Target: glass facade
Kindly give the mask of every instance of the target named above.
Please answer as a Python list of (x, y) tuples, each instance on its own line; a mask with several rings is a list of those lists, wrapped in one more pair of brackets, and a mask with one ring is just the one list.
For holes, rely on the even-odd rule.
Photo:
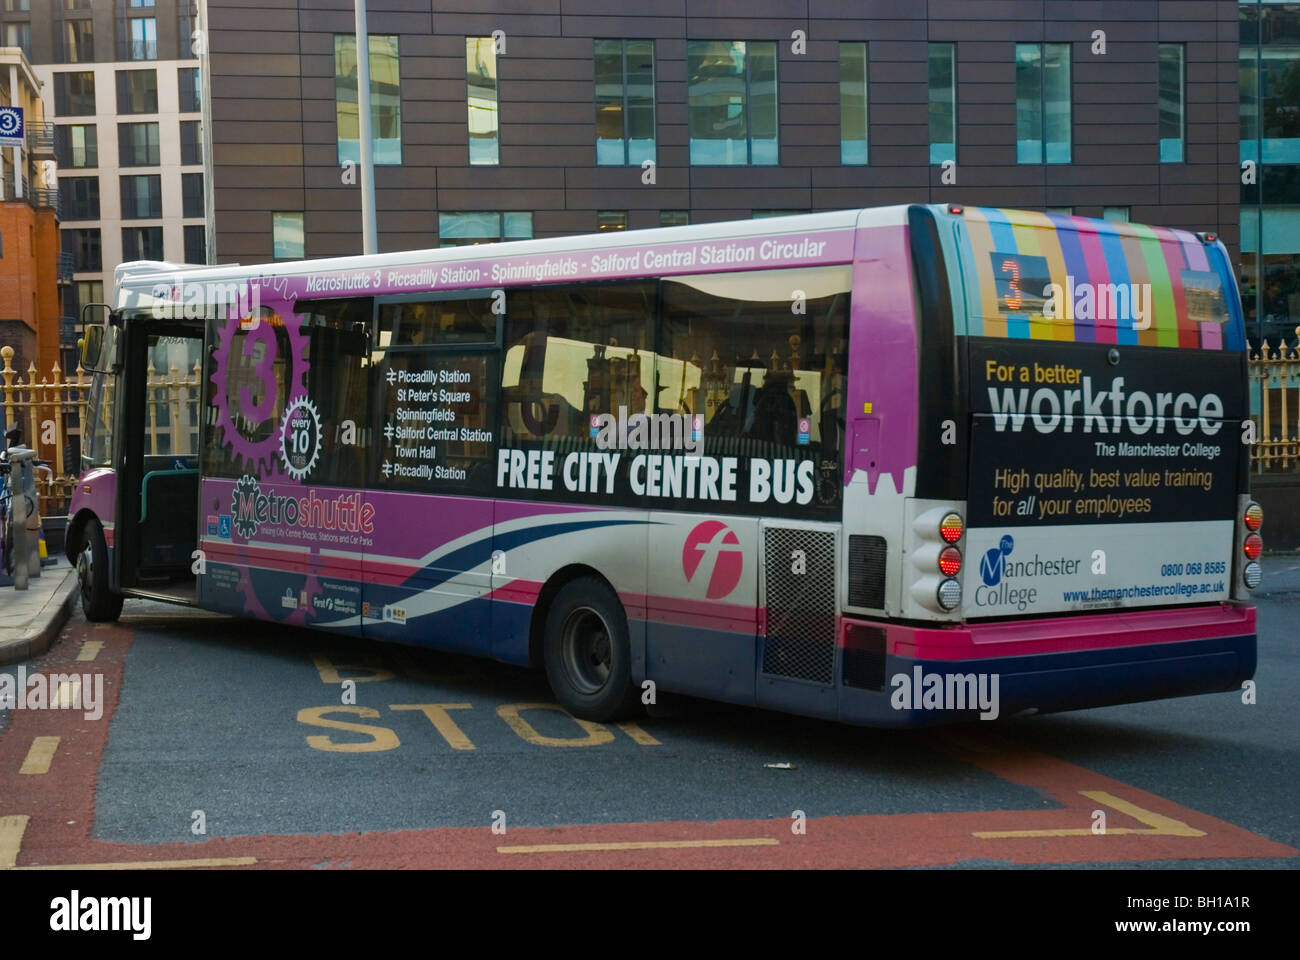
[(1161, 163), (1182, 163), (1185, 158), (1184, 133), (1185, 73), (1183, 44), (1159, 44), (1158, 90), (1159, 106), (1159, 157)]
[[(398, 37), (370, 34), (369, 39), (370, 54), (371, 122), (372, 156), (374, 165), (400, 165), (402, 148), (399, 49)], [(355, 35), (339, 34), (334, 36), (337, 158), (340, 164), (347, 162), (358, 163), (360, 159), (356, 48)]]
[(439, 213), (439, 245), (443, 247), (469, 245), (507, 240), (531, 239), (533, 235), (532, 212), (497, 212), (471, 212)]
[(1252, 2), (1240, 3), (1240, 56), (1241, 262), (1239, 283), (1248, 336), (1254, 346), (1264, 339), (1275, 349), (1279, 342), (1297, 343), (1296, 327), (1300, 325), (1300, 107), (1300, 3)]
[(868, 100), (867, 73), (867, 43), (840, 42), (839, 49), (840, 122), (840, 141), (841, 163), (845, 165), (863, 165), (868, 163)]
[(497, 165), (499, 161), (499, 124), (497, 71), (495, 41), (493, 37), (466, 37), (467, 112), (469, 161), (471, 165)]
[(1071, 103), (1070, 44), (1038, 43), (1017, 43), (1015, 49), (1016, 86), (1017, 162), (1022, 164), (1071, 163)]
[(690, 163), (694, 165), (775, 165), (779, 163), (776, 46), (773, 42), (713, 41), (687, 41), (689, 141)]
[(273, 239), (273, 256), (275, 260), (288, 259), (301, 259), (305, 257), (304, 213), (300, 212), (273, 212), (272, 217)]
[(641, 165), (645, 160), (656, 160), (654, 66), (654, 42), (650, 40), (599, 40), (594, 40), (596, 107), (596, 157), (598, 165)]

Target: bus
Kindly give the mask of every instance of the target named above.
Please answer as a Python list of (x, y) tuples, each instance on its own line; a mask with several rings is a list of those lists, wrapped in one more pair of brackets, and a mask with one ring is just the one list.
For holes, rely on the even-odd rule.
[(67, 540), (88, 620), (114, 620), (125, 598), (151, 598), (363, 639), (418, 645), (543, 669), (559, 704), (575, 716), (602, 722), (635, 712), (664, 692), (865, 725), (906, 726), (1064, 710), (1236, 689), (1253, 676), (1262, 513), (1248, 493), (1249, 418), (1242, 310), (1226, 250), (1214, 235), (1037, 212), (946, 205), (900, 205), (776, 218), (252, 266), (121, 265), (102, 322), (87, 327), (87, 460), (70, 511)]

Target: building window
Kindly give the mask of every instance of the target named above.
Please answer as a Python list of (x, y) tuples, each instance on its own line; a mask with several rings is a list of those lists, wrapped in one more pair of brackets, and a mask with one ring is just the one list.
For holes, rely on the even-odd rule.
[(840, 135), (841, 165), (863, 165), (868, 163), (868, 98), (867, 75), (867, 43), (840, 42), (839, 47), (840, 116)]
[(627, 229), (627, 211), (597, 211), (597, 223), (599, 233), (624, 231)]
[(30, 12), (30, 0), (5, 0), (5, 12)]
[(129, 6), (132, 8), (151, 8), (155, 6), (155, 0), (129, 0)]
[(94, 280), (76, 281), (75, 286), (77, 291), (78, 303), (83, 306), (89, 303), (104, 303), (104, 289), (102, 281)]
[(54, 74), (55, 84), (56, 112), (59, 116), (82, 116), (95, 114), (95, 98), (94, 75), (90, 70), (82, 72), (62, 72)]
[(98, 167), (97, 144), (97, 128), (94, 124), (78, 125), (59, 125), (55, 127), (55, 145), (57, 162), (60, 167), (71, 168)]
[(304, 214), (300, 212), (272, 212), (273, 242), (273, 256), (275, 260), (292, 259), (304, 259), (305, 252)]
[(1045, 208), (1047, 213), (1062, 216), (1073, 216), (1073, 206), (1051, 206)]
[(1071, 162), (1071, 107), (1070, 44), (1015, 44), (1017, 104), (1017, 162), (1023, 164), (1048, 164), (1067, 163)]
[(124, 167), (133, 166), (156, 166), (160, 164), (159, 151), (159, 126), (157, 122), (119, 124), (119, 165)]
[(439, 213), (439, 246), (459, 246), (508, 240), (529, 239), (533, 237), (532, 212), (464, 212), (464, 213)]
[[(402, 150), (399, 45), (397, 36), (369, 35), (370, 64), (372, 161), (376, 165), (400, 165)], [(356, 50), (355, 35), (340, 34), (334, 36), (337, 157), (339, 163), (358, 163), (360, 159)]]
[(162, 217), (161, 182), (161, 175), (126, 175), (120, 178), (121, 216), (122, 220), (139, 219), (156, 219)]
[(776, 47), (773, 42), (716, 41), (687, 41), (690, 164), (703, 165), (774, 165), (779, 162)]
[(21, 48), (29, 60), (32, 55), (31, 38), (31, 25), (25, 21), (20, 23), (10, 23), (6, 25), (6, 45)]
[(466, 37), (467, 112), (469, 161), (471, 165), (495, 165), (499, 163), (499, 129), (497, 69), (494, 38)]
[(181, 165), (198, 165), (203, 163), (202, 150), (202, 130), (200, 121), (180, 121)]
[(182, 173), (183, 218), (196, 218), (205, 216), (205, 205), (203, 173)]
[(645, 160), (656, 161), (654, 62), (654, 45), (652, 40), (595, 40), (596, 136), (597, 165), (641, 165)]
[(156, 19), (151, 17), (140, 17), (126, 20), (126, 39), (122, 59), (140, 61), (157, 59), (157, 42)]
[(206, 253), (206, 246), (205, 225), (188, 225), (183, 228), (184, 234), (184, 259), (187, 264), (206, 264), (207, 260)]
[(60, 206), (61, 220), (98, 220), (100, 215), (99, 177), (72, 177), (59, 179), (60, 195)]
[(201, 84), (199, 67), (180, 67), (178, 73), (179, 111), (182, 113), (201, 112)]
[(1102, 218), (1107, 221), (1114, 222), (1129, 222), (1130, 216), (1130, 208), (1127, 206), (1108, 206), (1103, 208)]
[(1182, 44), (1159, 44), (1159, 141), (1160, 163), (1180, 163), (1184, 161), (1184, 105), (1185, 101), (1184, 48)]
[(122, 229), (123, 263), (139, 260), (149, 260), (160, 261), (164, 259), (163, 238), (163, 229), (160, 225), (150, 227), (131, 227)]
[(86, 63), (94, 61), (93, 29), (93, 20), (89, 18), (76, 20), (64, 21), (61, 38), (60, 63)]
[(956, 141), (957, 137), (956, 98), (955, 43), (929, 43), (928, 51), (929, 124), (930, 164), (941, 164), (948, 161), (956, 162)]
[(781, 209), (755, 209), (751, 211), (751, 219), (763, 219), (777, 217), (791, 216), (808, 214), (810, 211), (806, 209), (779, 208)]
[(158, 112), (157, 75), (154, 69), (126, 70), (116, 72), (118, 114), (154, 114)]
[(660, 211), (660, 226), (664, 227), (689, 225), (690, 221), (689, 211), (685, 210)]
[(74, 271), (102, 271), (101, 241), (99, 229), (72, 229), (61, 231), (63, 252), (69, 253), (73, 256)]
[(4, 254), (3, 251), (3, 235), (4, 234), (0, 233), (0, 259), (3, 259)]
[(62, 0), (63, 8), (68, 11), (85, 10), (90, 10), (92, 0)]

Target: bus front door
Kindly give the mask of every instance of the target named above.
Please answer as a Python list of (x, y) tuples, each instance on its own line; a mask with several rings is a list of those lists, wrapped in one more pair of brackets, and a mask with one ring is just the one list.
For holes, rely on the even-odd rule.
[(112, 560), (121, 593), (192, 604), (196, 601), (196, 586), (192, 566), (198, 531), (198, 472), (200, 384), (203, 333), (201, 325), (128, 314), (122, 325), (122, 343), (115, 436), (114, 463), (117, 479), (116, 542)]

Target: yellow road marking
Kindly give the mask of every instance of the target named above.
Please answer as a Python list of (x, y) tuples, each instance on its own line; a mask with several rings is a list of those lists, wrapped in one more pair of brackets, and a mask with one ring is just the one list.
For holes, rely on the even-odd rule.
[(628, 721), (615, 724), (632, 739), (637, 743), (641, 745), (661, 745), (659, 741), (651, 735), (646, 732), (637, 724), (633, 722)]
[(94, 661), (101, 651), (104, 645), (103, 641), (92, 640), (84, 642), (76, 658), (77, 661)]
[(60, 682), (53, 698), (52, 706), (59, 709), (71, 709), (80, 704), (81, 680), (65, 681)]
[(233, 857), (229, 858), (213, 858), (185, 860), (120, 862), (88, 864), (36, 865), (13, 868), (17, 870), (45, 871), (56, 870), (129, 870), (174, 869), (239, 866), (248, 866), (258, 863), (255, 857)]
[(16, 863), (22, 840), (29, 819), (28, 815), (10, 815), (0, 817), (0, 870), (13, 868)]
[[(561, 705), (554, 703), (516, 703), (498, 706), (496, 712), (519, 737), (530, 744), (554, 747), (582, 747), (602, 745), (614, 741), (614, 734), (601, 724), (571, 716)], [(521, 715), (528, 710), (541, 710), (558, 712), (566, 716), (584, 731), (585, 736), (574, 738), (552, 737), (541, 734)]]
[(389, 708), (394, 711), (413, 710), (422, 711), (452, 748), (460, 750), (476, 750), (475, 746), (460, 727), (453, 721), (447, 711), (452, 710), (467, 710), (472, 708), (470, 703), (452, 703), (450, 704), (391, 704)]
[(979, 838), (1020, 838), (1119, 835), (1171, 836), (1194, 837), (1206, 836), (1205, 832), (1173, 819), (1142, 808), (1104, 791), (1079, 791), (1082, 795), (1094, 801), (1116, 809), (1147, 825), (1147, 829), (1121, 827), (1117, 828), (1108, 828), (1102, 833), (1095, 833), (1090, 827), (1072, 828), (995, 831), (977, 831), (972, 834)]
[(48, 773), (53, 759), (61, 739), (59, 736), (40, 736), (35, 738), (20, 768), (19, 774), (38, 775)]
[(546, 853), (557, 852), (622, 851), (627, 850), (759, 846), (779, 846), (779, 840), (772, 838), (736, 838), (730, 839), (669, 841), (599, 842), (497, 847), (497, 852), (504, 854)]

